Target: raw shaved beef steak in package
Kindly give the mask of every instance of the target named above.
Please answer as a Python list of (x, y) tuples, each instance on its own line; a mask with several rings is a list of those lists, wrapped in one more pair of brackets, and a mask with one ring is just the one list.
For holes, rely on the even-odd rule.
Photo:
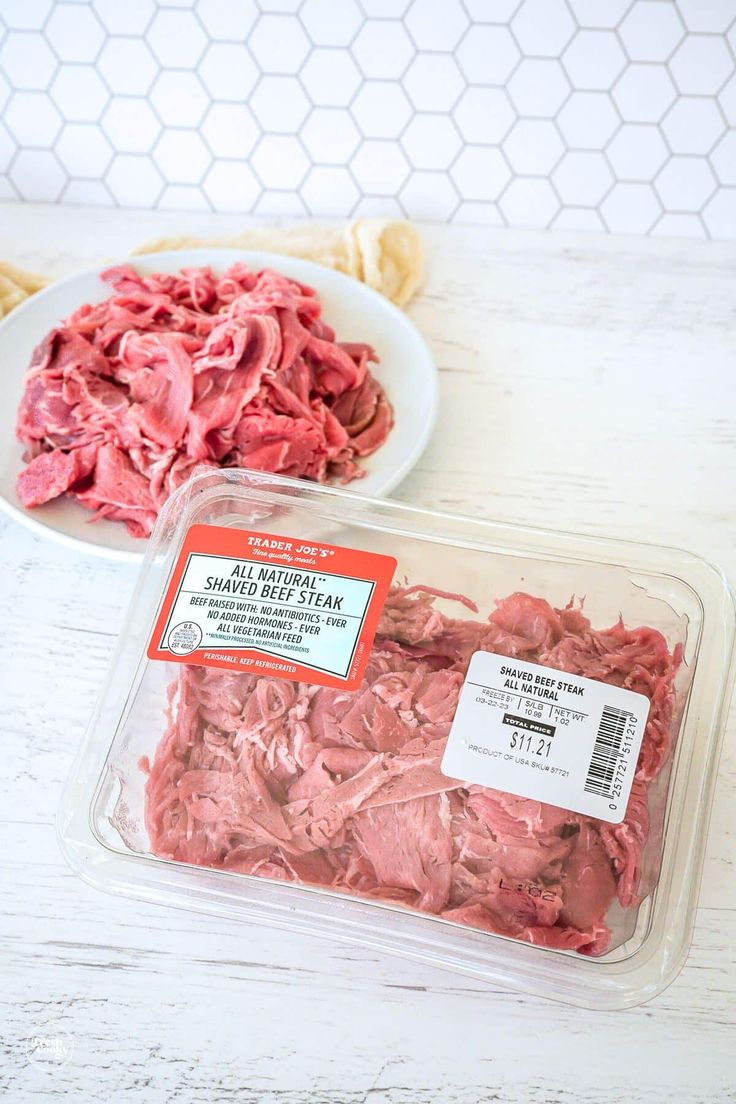
[(128, 625), (59, 817), (64, 848), (74, 865), (100, 885), (194, 908), (283, 921), (286, 909), (298, 928), (351, 939), (581, 1005), (620, 1007), (647, 999), (666, 985), (682, 964), (690, 936), (733, 639), (733, 606), (721, 578), (703, 562), (681, 553), (508, 528), (424, 512), (274, 476), (235, 470), (200, 473), (172, 497), (156, 526)]

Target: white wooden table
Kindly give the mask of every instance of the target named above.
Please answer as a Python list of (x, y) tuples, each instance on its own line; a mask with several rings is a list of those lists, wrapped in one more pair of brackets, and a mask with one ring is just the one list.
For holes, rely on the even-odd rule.
[[(535, 1104), (652, 1104), (659, 1101), (715, 1104), (736, 1099), (736, 885), (734, 712), (726, 736), (692, 954), (677, 983), (650, 1005), (618, 1015), (574, 1011), (363, 951), (110, 897), (87, 888), (64, 867), (54, 839), (53, 816), (58, 794), (92, 707), (134, 580), (135, 570), (63, 550), (1, 520), (0, 667), (4, 751), (0, 803), (2, 890), (0, 898), (0, 1094), (13, 1103), (62, 1099), (84, 1102), (244, 1101), (248, 1104), (413, 1104), (417, 1102)], [(735, 246), (459, 229), (427, 229), (430, 265), (426, 290), (409, 311), (435, 353), (442, 377), (442, 418), (433, 443), (396, 495), (406, 501), (505, 520), (683, 545), (719, 562), (736, 584), (736, 387), (734, 373)], [(3, 205), (2, 253), (18, 263), (60, 274), (124, 253), (149, 235), (190, 230), (220, 232), (237, 225), (235, 218)]]

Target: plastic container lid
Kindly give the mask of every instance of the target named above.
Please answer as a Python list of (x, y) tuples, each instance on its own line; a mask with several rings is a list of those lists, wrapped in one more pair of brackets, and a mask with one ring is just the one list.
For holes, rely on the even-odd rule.
[(63, 798), (58, 823), (63, 853), (84, 880), (109, 891), (379, 948), (491, 982), (585, 1007), (622, 1008), (648, 1000), (673, 980), (684, 963), (691, 938), (722, 729), (732, 670), (735, 607), (720, 572), (684, 551), (519, 528), (421, 510), (262, 473), (225, 470), (198, 474), (172, 496), (159, 518), (109, 673)]

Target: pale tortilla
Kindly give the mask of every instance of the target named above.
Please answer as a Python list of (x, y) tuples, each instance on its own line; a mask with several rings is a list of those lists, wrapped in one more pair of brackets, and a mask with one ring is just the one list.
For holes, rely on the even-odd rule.
[(408, 222), (376, 219), (359, 219), (344, 228), (308, 224), (286, 228), (258, 227), (246, 229), (235, 235), (206, 239), (190, 236), (159, 239), (147, 243), (134, 251), (138, 254), (199, 247), (229, 247), (270, 251), (311, 260), (346, 273), (380, 292), (402, 308), (417, 291), (422, 277), (423, 255), (421, 240), (417, 230)]
[(49, 281), (44, 277), (24, 271), (8, 263), (0, 261), (0, 318), (2, 318), (31, 295), (46, 286)]
[[(423, 255), (421, 239), (416, 229), (409, 223), (396, 220), (358, 219), (344, 228), (306, 224), (289, 227), (253, 227), (227, 237), (207, 239), (190, 236), (157, 239), (146, 243), (135, 250), (134, 254), (153, 253), (168, 250), (218, 246), (263, 250), (308, 259), (348, 274), (384, 295), (400, 307), (404, 307), (417, 291), (422, 279)], [(47, 278), (21, 270), (5, 262), (0, 262), (0, 319), (49, 282)]]

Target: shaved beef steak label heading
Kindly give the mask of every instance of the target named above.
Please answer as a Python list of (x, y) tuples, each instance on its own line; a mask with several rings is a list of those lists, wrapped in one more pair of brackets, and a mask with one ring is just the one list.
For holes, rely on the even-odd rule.
[(442, 772), (449, 777), (511, 793), (613, 823), (620, 823), (625, 815), (650, 706), (649, 699), (642, 694), (554, 669), (480, 650), (472, 656), (442, 760)]
[(176, 562), (148, 649), (148, 658), (198, 664), (352, 690), (360, 685), (382, 608), (396, 568), (396, 560), (389, 556), (259, 532), (196, 524), (190, 528)]

